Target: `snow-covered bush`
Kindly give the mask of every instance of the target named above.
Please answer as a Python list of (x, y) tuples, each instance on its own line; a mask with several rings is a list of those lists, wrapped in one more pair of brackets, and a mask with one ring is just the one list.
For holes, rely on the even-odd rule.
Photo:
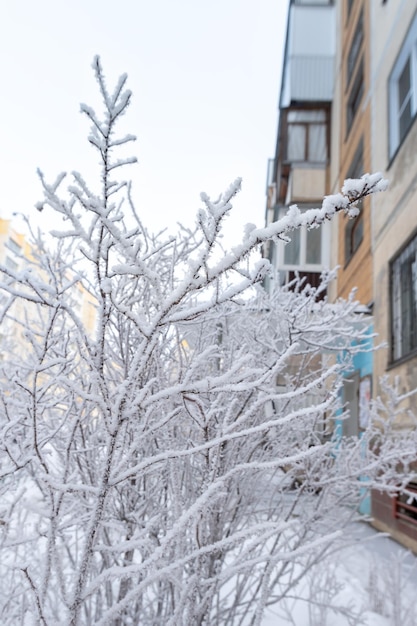
[[(131, 102), (123, 75), (112, 93), (107, 90), (98, 58), (93, 63), (105, 109), (102, 119), (88, 106), (81, 107), (93, 126), (89, 138), (102, 163), (99, 194), (76, 171), (65, 195), (63, 174), (50, 186), (41, 174), (45, 200), (37, 208), (59, 213), (67, 230), (54, 233), (56, 245), (48, 247), (40, 235), (33, 235), (32, 253), (21, 273), (3, 267), (1, 287), (8, 295), (3, 318), (16, 317), (17, 302), (25, 302), (26, 316), (14, 322), (25, 328), (16, 351), (1, 362), (0, 519), (0, 620), (2, 624), (98, 624), (172, 626), (260, 624), (265, 606), (286, 596), (301, 578), (327, 551), (344, 520), (353, 519), (360, 496), (358, 480), (362, 473), (384, 487), (377, 456), (366, 450), (366, 440), (334, 441), (330, 425), (336, 409), (341, 373), (366, 332), (352, 301), (329, 304), (319, 298), (331, 275), (324, 276), (319, 290), (301, 284), (266, 295), (260, 286), (269, 268), (266, 259), (251, 263), (250, 257), (266, 240), (287, 237), (291, 230), (305, 224), (315, 227), (339, 211), (352, 212), (356, 200), (385, 186), (379, 175), (367, 176), (324, 202), (322, 208), (301, 213), (293, 206), (288, 216), (264, 229), (247, 228), (242, 243), (223, 255), (218, 242), (221, 229), (241, 182), (237, 181), (215, 202), (203, 195), (195, 229), (181, 229), (177, 237), (155, 237), (147, 232), (133, 205), (130, 184), (112, 177), (135, 159), (112, 156), (135, 137), (115, 135), (115, 125)], [(74, 303), (74, 289), (88, 295), (97, 312), (94, 332)], [(391, 449), (390, 481), (397, 453)]]

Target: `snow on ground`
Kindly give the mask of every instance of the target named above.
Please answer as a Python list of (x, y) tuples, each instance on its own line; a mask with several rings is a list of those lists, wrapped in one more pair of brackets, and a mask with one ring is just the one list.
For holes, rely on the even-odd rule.
[(417, 557), (385, 535), (378, 533), (366, 523), (356, 522), (344, 532), (344, 540), (351, 539), (351, 545), (336, 552), (313, 570), (309, 572), (303, 581), (294, 591), (294, 596), (300, 596), (304, 599), (287, 599), (278, 606), (268, 607), (261, 626), (360, 626), (417, 626)]

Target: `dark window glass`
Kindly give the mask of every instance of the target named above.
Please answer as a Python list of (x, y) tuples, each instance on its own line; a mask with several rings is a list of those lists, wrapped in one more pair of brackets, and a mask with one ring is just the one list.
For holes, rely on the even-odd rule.
[(347, 59), (347, 84), (349, 84), (353, 74), (357, 59), (358, 59), (363, 39), (364, 30), (363, 23), (363, 10), (362, 10), (358, 20), (353, 38)]
[(353, 82), (348, 99), (347, 106), (347, 132), (349, 132), (354, 120), (356, 113), (359, 108), (361, 100), (363, 95), (364, 87), (364, 78), (363, 59), (362, 59)]

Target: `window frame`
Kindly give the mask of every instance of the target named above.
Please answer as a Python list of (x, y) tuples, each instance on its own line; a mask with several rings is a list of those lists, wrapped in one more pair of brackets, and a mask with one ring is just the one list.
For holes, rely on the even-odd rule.
[[(417, 116), (417, 12), (412, 21), (400, 50), (395, 61), (388, 79), (388, 108), (389, 114), (388, 135), (388, 151), (389, 161), (391, 162), (404, 141)], [(398, 100), (400, 79), (403, 73), (408, 60), (410, 60), (410, 84), (411, 95), (410, 99), (411, 111), (410, 120), (404, 132), (400, 133), (400, 106)]]
[[(285, 157), (284, 161), (288, 163), (305, 163), (317, 165), (326, 165), (329, 161), (329, 110), (323, 107), (301, 108), (292, 107), (286, 110), (285, 123)], [(304, 129), (303, 154), (302, 158), (290, 158), (290, 127), (298, 127)], [(311, 148), (311, 133), (314, 127), (319, 127), (324, 133), (324, 141), (325, 155), (323, 159), (311, 159), (310, 155), (315, 150)], [(299, 120), (290, 121), (289, 117), (291, 113), (323, 113), (323, 119)]]
[[(390, 348), (390, 364), (395, 365), (417, 356), (417, 229), (389, 262), (390, 328), (391, 343)], [(401, 269), (406, 265), (412, 265), (413, 253), (415, 266), (413, 280), (413, 267), (409, 273), (411, 280), (406, 286), (404, 283), (404, 273)], [(409, 315), (405, 317), (405, 311), (402, 305), (408, 293)], [(405, 323), (408, 327), (404, 330)]]
[[(290, 240), (294, 236), (299, 238), (299, 258), (297, 263), (285, 262), (285, 253), (286, 247), (292, 243), (277, 242), (277, 266), (278, 270), (315, 273), (322, 272), (327, 265), (326, 261), (329, 256), (329, 242), (330, 238), (329, 227), (329, 223), (325, 221), (318, 229), (320, 233), (320, 263), (307, 263), (307, 255), (308, 229), (304, 226), (297, 230), (289, 234)], [(288, 206), (281, 206), (277, 214), (278, 219), (286, 214), (288, 210)], [(307, 210), (314, 207), (311, 205), (298, 203), (299, 210)]]

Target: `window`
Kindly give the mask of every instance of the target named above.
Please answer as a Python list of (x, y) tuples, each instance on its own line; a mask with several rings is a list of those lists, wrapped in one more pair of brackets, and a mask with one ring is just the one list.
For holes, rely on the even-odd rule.
[(412, 121), (412, 110), (411, 106), (412, 102), (411, 77), (411, 55), (407, 60), (398, 81), (398, 114), (399, 136), (399, 141), (402, 141)]
[(347, 106), (347, 112), (346, 116), (347, 122), (347, 134), (348, 134), (352, 126), (355, 117), (360, 105), (362, 98), (364, 90), (364, 65), (362, 57), (357, 71), (348, 97)]
[(351, 79), (355, 68), (357, 59), (358, 59), (363, 39), (364, 34), (363, 15), (363, 10), (362, 8), (355, 30), (351, 45), (349, 51), (347, 59), (347, 85), (349, 85)]
[[(353, 256), (363, 239), (364, 230), (363, 217), (363, 201), (359, 201), (357, 205), (360, 211), (358, 216), (350, 219), (346, 217), (345, 232), (345, 264), (347, 264)], [(351, 164), (347, 173), (346, 178), (359, 178), (363, 173), (363, 138), (362, 136), (357, 148)]]
[(417, 111), (417, 15), (412, 23), (396, 61), (390, 76), (388, 84), (389, 108), (389, 157), (392, 158), (404, 139), (415, 118)]
[(327, 116), (325, 110), (291, 110), (287, 112), (287, 160), (291, 162), (302, 162), (327, 163)]
[[(283, 245), (283, 253), (278, 266), (288, 269), (296, 270), (303, 269), (310, 271), (321, 271), (323, 264), (323, 246), (322, 242), (323, 232), (323, 226), (308, 230), (304, 227), (300, 229), (292, 231), (289, 235), (292, 240), (288, 243)], [(281, 208), (280, 218), (287, 213), (287, 208)]]
[(391, 357), (393, 361), (397, 360), (417, 350), (417, 233), (400, 253), (390, 264), (391, 290), (391, 332), (392, 336)]

